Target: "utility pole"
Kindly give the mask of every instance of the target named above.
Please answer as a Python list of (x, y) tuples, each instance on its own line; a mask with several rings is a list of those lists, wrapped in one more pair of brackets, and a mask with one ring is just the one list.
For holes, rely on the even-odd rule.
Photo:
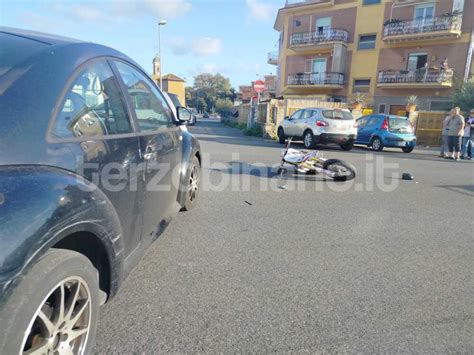
[(158, 39), (160, 64), (160, 87), (161, 91), (163, 87), (162, 85), (163, 69), (163, 62), (161, 54), (161, 33), (160, 29), (162, 25), (163, 26), (167, 24), (167, 21), (165, 20), (160, 20), (158, 23)]

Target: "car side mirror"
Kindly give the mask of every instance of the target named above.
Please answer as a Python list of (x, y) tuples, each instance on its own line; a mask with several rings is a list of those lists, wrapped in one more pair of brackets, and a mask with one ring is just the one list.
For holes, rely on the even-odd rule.
[(177, 114), (179, 122), (183, 124), (188, 122), (191, 121), (192, 117), (192, 112), (185, 107), (179, 106), (177, 108)]
[(283, 119), (286, 120), (290, 120), (292, 119), (288, 116), (287, 116)]

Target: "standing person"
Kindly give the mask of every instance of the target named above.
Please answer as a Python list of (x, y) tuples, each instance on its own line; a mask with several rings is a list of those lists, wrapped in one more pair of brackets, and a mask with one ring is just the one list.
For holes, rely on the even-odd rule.
[(443, 73), (444, 72), (448, 69), (448, 59), (446, 56), (442, 62), (441, 61), (440, 68)]
[(451, 119), (452, 118), (453, 110), (450, 110), (448, 114), (443, 121), (442, 128), (442, 142), (440, 154), (440, 157), (449, 158), (448, 134), (449, 131), (448, 126)]
[(449, 153), (452, 154), (450, 158), (456, 161), (460, 161), (461, 138), (464, 132), (464, 117), (460, 113), (460, 108), (456, 106), (453, 110), (452, 116), (448, 124), (448, 137)]
[(469, 118), (466, 123), (464, 130), (464, 132), (462, 144), (462, 154), (461, 158), (463, 159), (470, 160), (472, 159), (472, 155), (474, 143), (474, 109), (471, 109)]

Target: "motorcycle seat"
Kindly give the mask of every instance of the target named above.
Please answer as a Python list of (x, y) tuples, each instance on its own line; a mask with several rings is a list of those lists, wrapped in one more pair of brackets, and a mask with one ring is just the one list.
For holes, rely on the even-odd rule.
[(284, 158), (285, 160), (286, 161), (290, 163), (299, 163), (303, 161), (306, 154), (306, 153), (299, 150), (293, 149), (290, 148)]

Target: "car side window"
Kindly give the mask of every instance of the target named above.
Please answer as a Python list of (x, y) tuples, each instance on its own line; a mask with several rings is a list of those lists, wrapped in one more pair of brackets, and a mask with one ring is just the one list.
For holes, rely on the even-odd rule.
[(88, 66), (76, 77), (66, 93), (61, 104), (61, 109), (55, 120), (52, 133), (57, 138), (93, 137), (129, 133), (133, 132), (129, 117), (123, 101), (118, 82), (111, 69), (108, 63), (104, 61), (97, 61)]
[(132, 108), (135, 112), (139, 127), (141, 131), (152, 131), (172, 127), (172, 111), (162, 94), (156, 88), (148, 77), (133, 67), (122, 62), (115, 62), (115, 63), (129, 94)]
[(291, 116), (291, 120), (292, 118), (293, 120), (301, 118), (301, 116), (304, 110), (299, 110), (292, 114)]
[(301, 115), (301, 119), (308, 119), (312, 117), (313, 115), (313, 110), (304, 110), (303, 114)]
[(370, 119), (368, 119), (367, 126), (371, 126), (376, 125), (379, 119), (377, 118), (379, 117), (370, 117)]
[(357, 120), (357, 127), (362, 127), (366, 126), (367, 120), (367, 118), (361, 118)]

